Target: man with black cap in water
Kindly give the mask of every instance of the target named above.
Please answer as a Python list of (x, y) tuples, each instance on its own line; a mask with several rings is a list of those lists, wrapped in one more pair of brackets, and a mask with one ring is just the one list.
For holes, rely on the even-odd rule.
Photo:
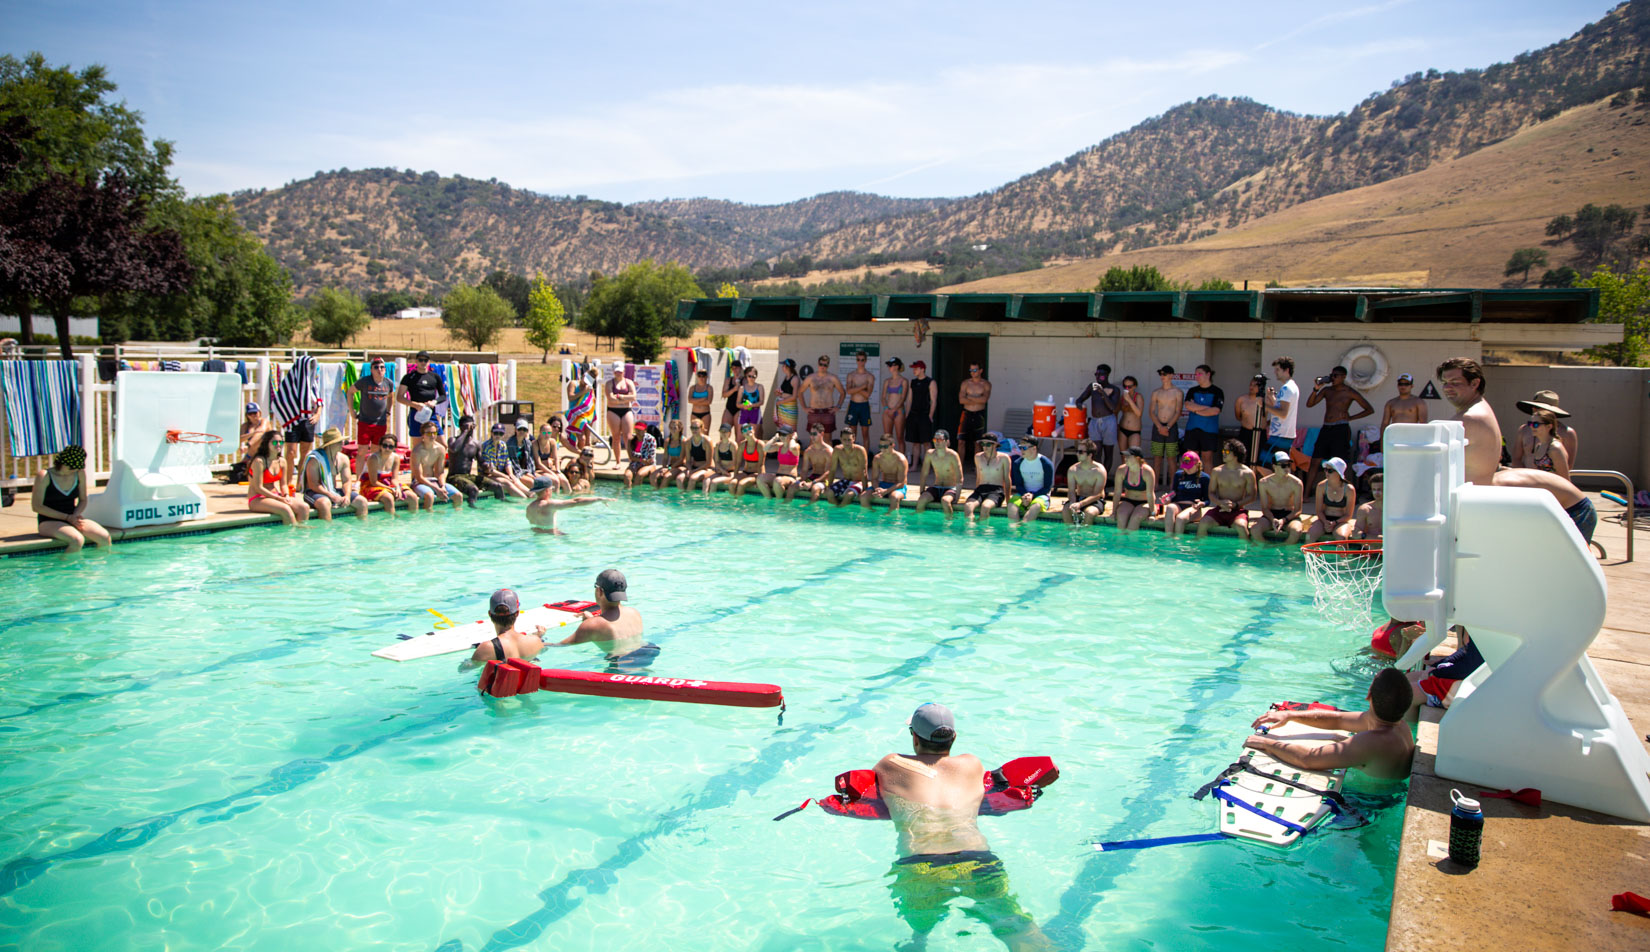
[(489, 601), (488, 617), (495, 627), (495, 637), (478, 644), (468, 663), (477, 664), (493, 660), (502, 661), (511, 658), (531, 659), (539, 654), (544, 646), (541, 636), (546, 629), (541, 624), (525, 634), (514, 627), (520, 611), (519, 598), (512, 589), (504, 588), (494, 592)]
[(526, 507), (525, 518), (535, 532), (557, 535), (565, 535), (556, 525), (556, 513), (563, 509), (598, 503), (606, 504), (611, 501), (605, 497), (589, 495), (557, 500), (552, 495), (556, 489), (556, 481), (548, 475), (538, 475), (530, 486), (534, 495)]
[(947, 917), (949, 900), (960, 896), (973, 902), (965, 913), (988, 924), (995, 936), (1011, 950), (1053, 948), (1011, 892), (1005, 869), (978, 829), (977, 818), (984, 795), (983, 764), (971, 754), (950, 754), (956, 735), (954, 715), (946, 706), (930, 702), (919, 706), (908, 721), (913, 753), (885, 755), (875, 766), (877, 787), (898, 833), (899, 859), (892, 865), (890, 890), (899, 915), (916, 933), (909, 948), (922, 948), (929, 933)]
[(611, 568), (599, 573), (595, 583), (595, 599), (598, 611), (581, 613), (581, 621), (574, 633), (552, 647), (589, 643), (603, 652), (611, 670), (626, 673), (646, 668), (659, 653), (659, 646), (643, 641), (643, 620), (636, 609), (620, 604), (627, 599), (627, 580), (619, 570)]

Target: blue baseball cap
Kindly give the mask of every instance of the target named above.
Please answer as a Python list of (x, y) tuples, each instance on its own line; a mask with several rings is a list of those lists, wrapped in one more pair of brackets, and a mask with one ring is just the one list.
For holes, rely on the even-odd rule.
[(248, 402), (245, 407), (245, 413), (252, 413), (261, 412), (261, 408), (257, 402)]

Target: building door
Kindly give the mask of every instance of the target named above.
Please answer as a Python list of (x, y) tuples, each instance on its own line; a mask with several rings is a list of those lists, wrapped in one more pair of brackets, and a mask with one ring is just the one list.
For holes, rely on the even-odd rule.
[(985, 334), (942, 334), (934, 334), (934, 366), (931, 372), (939, 387), (935, 418), (936, 426), (946, 430), (952, 435), (954, 448), (961, 450), (955, 442), (961, 407), (958, 397), (960, 386), (969, 376), (968, 369), (972, 363), (978, 363), (985, 371), (985, 376), (989, 379), (989, 336)]

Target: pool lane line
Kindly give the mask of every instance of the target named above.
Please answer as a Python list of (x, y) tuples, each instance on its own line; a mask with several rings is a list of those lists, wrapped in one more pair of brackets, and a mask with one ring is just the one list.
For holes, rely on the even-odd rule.
[[(217, 799), (149, 817), (137, 823), (116, 826), (95, 839), (78, 847), (41, 857), (19, 856), (0, 866), (0, 898), (20, 889), (61, 862), (127, 851), (144, 846), (170, 826), (193, 813), (202, 813), (197, 823), (224, 822), (250, 810), (271, 797), (295, 789), (321, 775), (333, 764), (346, 761), (393, 739), (430, 730), (470, 712), (482, 710), (473, 699), (467, 698), (451, 707), (388, 733), (353, 744), (338, 745), (326, 756), (297, 758), (270, 770), (267, 779), (244, 790)], [(829, 580), (856, 565), (897, 557), (904, 554), (882, 550), (864, 553), (811, 574), (794, 583), (745, 600), (743, 608), (754, 607), (766, 601)], [(714, 621), (727, 617), (730, 613), (726, 608), (716, 610)], [(672, 627), (667, 632), (679, 631), (702, 622)], [(524, 727), (532, 722), (520, 721)]]
[[(1192, 681), (1185, 701), (1187, 713), (1146, 774), (1141, 794), (1129, 799), (1130, 808), (1112, 838), (1135, 837), (1164, 816), (1166, 799), (1190, 794), (1198, 781), (1221, 766), (1189, 763), (1182, 752), (1207, 735), (1202, 723), (1216, 702), (1235, 696), (1241, 684), (1235, 676), (1249, 659), (1249, 649), (1275, 633), (1270, 621), (1280, 615), (1291, 598), (1268, 593), (1248, 623), (1231, 635), (1219, 651), (1232, 654), (1231, 661)], [(1061, 898), (1059, 912), (1041, 926), (1058, 949), (1074, 952), (1085, 947), (1087, 939), (1082, 927), (1111, 886), (1131, 865), (1138, 851), (1091, 853)], [(1193, 779), (1186, 776), (1187, 771), (1199, 771)]]
[[(937, 641), (921, 654), (910, 656), (880, 674), (861, 679), (880, 683), (861, 687), (832, 721), (782, 730), (786, 737), (769, 742), (755, 757), (708, 779), (700, 792), (681, 805), (659, 816), (652, 827), (624, 839), (607, 859), (596, 865), (572, 870), (539, 892), (540, 908), (496, 931), (481, 952), (496, 952), (517, 948), (539, 938), (547, 928), (577, 908), (584, 900), (571, 897), (572, 890), (582, 887), (587, 896), (603, 893), (617, 883), (618, 872), (646, 856), (648, 842), (676, 831), (699, 811), (732, 805), (741, 793), (752, 793), (779, 774), (785, 765), (813, 750), (816, 737), (841, 727), (863, 715), (871, 701), (885, 693), (891, 684), (910, 677), (943, 656), (969, 653), (973, 648), (962, 642), (985, 631), (1050, 588), (1078, 579), (1070, 573), (1053, 573), (1040, 579), (1034, 586), (1000, 602), (985, 620), (951, 629), (959, 633)], [(464, 945), (454, 938), (436, 947), (436, 952), (462, 952)]]
[[(272, 643), (260, 648), (238, 653), (198, 669), (168, 673), (133, 679), (117, 689), (100, 692), (73, 691), (8, 714), (0, 714), (0, 722), (21, 718), (60, 706), (146, 690), (155, 685), (181, 679), (193, 678), (242, 663), (270, 660), (292, 654), (301, 648), (323, 638), (363, 631), (359, 624), (348, 627), (313, 631)], [(720, 538), (743, 534), (733, 530), (624, 556), (631, 559), (654, 557), (678, 549), (705, 544)], [(490, 588), (487, 592), (472, 593), (470, 597), (484, 598), (492, 593)], [(589, 572), (596, 565), (611, 562), (609, 558), (598, 562), (590, 562)], [(0, 733), (14, 733), (15, 728), (0, 726)], [(405, 617), (405, 610), (398, 610), (392, 617)], [(194, 590), (180, 589), (170, 595)], [(406, 556), (396, 556), (391, 558), (402, 559)], [(77, 611), (65, 614), (83, 614)]]

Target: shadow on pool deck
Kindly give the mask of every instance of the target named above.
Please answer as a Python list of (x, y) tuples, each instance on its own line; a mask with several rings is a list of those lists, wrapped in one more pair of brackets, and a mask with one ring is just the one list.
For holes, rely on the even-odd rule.
[[(1428, 855), (1429, 841), (1447, 841), (1450, 788), (1479, 788), (1433, 775), (1439, 711), (1424, 708), (1417, 757), (1408, 797), (1387, 944), (1390, 952), (1435, 952), (1440, 947), (1533, 950), (1636, 950), (1650, 948), (1650, 918), (1610, 909), (1610, 895), (1626, 890), (1650, 895), (1650, 828), (1548, 802), (1536, 809), (1501, 800), (1487, 800), (1482, 865), (1468, 873)], [(1608, 581), (1609, 603), (1605, 626), (1587, 652), (1610, 690), (1621, 702), (1642, 744), (1650, 719), (1650, 565), (1623, 562), (1627, 529), (1608, 517), (1599, 524), (1596, 537), (1612, 557), (1601, 565)], [(204, 485), (210, 516), (184, 525), (112, 531), (116, 541), (269, 524), (279, 519), (246, 510), (244, 486)], [(25, 490), (11, 507), (0, 509), (0, 556), (46, 551), (61, 545), (34, 534), (35, 522)], [(1607, 515), (1620, 508), (1591, 496)], [(604, 479), (618, 478), (614, 469), (598, 474)], [(404, 512), (398, 518), (421, 518)], [(368, 518), (385, 518), (375, 510)]]

